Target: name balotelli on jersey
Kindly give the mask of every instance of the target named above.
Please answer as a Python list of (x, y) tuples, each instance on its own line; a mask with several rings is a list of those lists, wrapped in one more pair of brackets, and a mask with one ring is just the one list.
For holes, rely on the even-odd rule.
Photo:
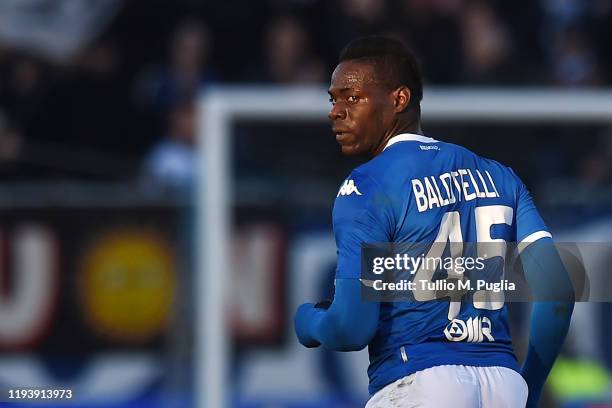
[(443, 173), (437, 176), (430, 176), (411, 180), (412, 187), (417, 206), (418, 212), (423, 212), (431, 209), (435, 207), (442, 207), (462, 201), (469, 201), (479, 198), (496, 198), (500, 197), (499, 193), (491, 175), (488, 171), (484, 171), (468, 169), (458, 169), (455, 171), (451, 171)]

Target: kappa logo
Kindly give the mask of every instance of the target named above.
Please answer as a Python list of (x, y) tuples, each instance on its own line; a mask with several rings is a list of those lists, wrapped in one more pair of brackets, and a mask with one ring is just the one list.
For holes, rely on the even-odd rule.
[(358, 189), (354, 182), (354, 180), (348, 179), (349, 180), (345, 180), (338, 193), (337, 196), (338, 198), (341, 194), (343, 196), (347, 196), (352, 194), (355, 193), (358, 195), (362, 195), (362, 194)]
[(496, 341), (492, 335), (492, 325), (490, 319), (486, 317), (473, 317), (475, 318), (470, 318), (465, 322), (459, 319), (454, 319), (445, 327), (444, 332), (447, 340), (455, 342), (461, 342), (461, 341), (477, 343), (483, 342), (485, 338), (490, 342)]

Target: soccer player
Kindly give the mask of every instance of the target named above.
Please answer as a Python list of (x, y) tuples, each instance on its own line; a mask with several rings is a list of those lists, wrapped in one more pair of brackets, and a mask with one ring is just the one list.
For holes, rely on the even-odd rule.
[[(462, 147), (423, 136), (420, 122), (420, 102), (422, 98), (422, 79), (414, 56), (399, 40), (374, 36), (354, 40), (342, 51), (329, 88), (331, 107), (329, 116), (336, 139), (344, 155), (366, 155), (370, 160), (350, 173), (339, 190), (333, 210), (333, 224), (338, 252), (334, 301), (302, 304), (295, 314), (295, 330), (300, 343), (307, 347), (321, 346), (338, 351), (354, 351), (369, 346), (369, 392), (371, 397), (366, 407), (535, 407), (548, 374), (565, 338), (574, 304), (572, 283), (551, 241), (551, 236), (523, 183), (512, 170), (494, 161), (482, 158)], [(519, 242), (524, 273), (534, 292), (543, 291), (560, 300), (533, 303), (528, 354), (521, 368), (514, 354), (507, 320), (507, 306), (502, 302), (452, 302), (448, 300), (393, 302), (365, 301), (361, 294), (361, 248), (363, 243)]]

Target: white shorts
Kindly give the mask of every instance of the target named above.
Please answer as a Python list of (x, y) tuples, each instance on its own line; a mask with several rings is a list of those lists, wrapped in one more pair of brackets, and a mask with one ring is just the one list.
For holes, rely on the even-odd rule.
[(457, 365), (444, 365), (426, 369), (402, 378), (388, 385), (373, 395), (366, 405), (366, 408), (439, 408), (443, 407), (458, 408), (524, 408), (527, 402), (528, 388), (526, 383), (520, 374), (513, 370), (503, 367), (480, 367)]

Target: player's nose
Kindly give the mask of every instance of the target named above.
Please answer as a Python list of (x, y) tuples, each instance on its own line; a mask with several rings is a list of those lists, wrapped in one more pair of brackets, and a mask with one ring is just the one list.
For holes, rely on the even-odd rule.
[(333, 121), (333, 120), (344, 119), (346, 118), (346, 111), (339, 106), (339, 104), (335, 104), (337, 105), (332, 106), (328, 114), (328, 118)]

